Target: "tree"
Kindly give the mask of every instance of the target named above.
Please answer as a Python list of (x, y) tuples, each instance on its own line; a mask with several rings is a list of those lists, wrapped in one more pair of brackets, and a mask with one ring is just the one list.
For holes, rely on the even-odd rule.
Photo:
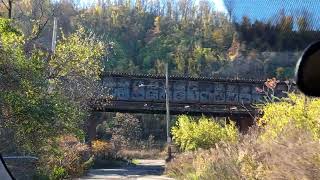
[[(79, 109), (77, 105), (68, 101), (66, 97), (57, 91), (48, 92), (48, 83), (45, 77), (46, 66), (43, 60), (44, 53), (39, 51), (34, 51), (31, 56), (26, 56), (23, 49), (24, 45), (23, 34), (10, 25), (10, 20), (0, 19), (0, 30), (2, 46), (0, 50), (1, 57), (0, 60), (0, 76), (4, 78), (1, 83), (4, 81), (4, 85), (0, 85), (1, 90), (0, 97), (1, 106), (0, 116), (1, 117), (0, 127), (8, 130), (13, 133), (13, 144), (17, 144), (20, 150), (30, 153), (40, 153), (46, 145), (48, 141), (54, 141), (54, 138), (62, 134), (71, 132), (81, 137), (81, 131), (78, 126), (82, 118), (83, 112)], [(6, 84), (11, 81), (11, 85)]]
[(104, 44), (98, 40), (89, 36), (82, 27), (79, 30), (67, 37), (63, 35), (61, 40), (58, 41), (55, 53), (49, 60), (48, 65), (49, 73), (47, 76), (50, 81), (52, 86), (57, 88), (73, 101), (80, 104), (82, 107), (87, 108), (87, 101), (96, 98), (97, 95), (102, 95), (102, 88), (99, 84), (99, 80), (103, 71), (102, 60), (106, 52), (106, 49)]
[(7, 0), (7, 2), (4, 1), (6, 0), (1, 0), (1, 4), (7, 9), (8, 13), (8, 18), (11, 19), (12, 18), (13, 8), (13, 4), (14, 0)]
[(299, 32), (304, 33), (304, 32), (312, 30), (312, 16), (307, 10), (303, 10), (300, 12), (300, 16), (299, 14), (297, 18), (297, 23)]
[(117, 149), (124, 147), (126, 147), (132, 145), (136, 145), (141, 138), (142, 134), (141, 122), (135, 117), (129, 114), (123, 114), (117, 113), (113, 121), (113, 126), (111, 127), (112, 131), (112, 141)]
[(227, 12), (228, 12), (229, 20), (232, 21), (233, 17), (233, 13), (235, 5), (235, 1), (233, 0), (224, 0), (224, 2)]

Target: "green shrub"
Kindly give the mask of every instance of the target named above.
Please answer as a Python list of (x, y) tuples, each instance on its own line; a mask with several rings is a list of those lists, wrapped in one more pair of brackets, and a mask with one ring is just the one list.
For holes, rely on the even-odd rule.
[(268, 103), (262, 107), (264, 113), (263, 117), (259, 120), (258, 125), (264, 129), (264, 132), (261, 136), (262, 139), (267, 140), (272, 140), (281, 134), (283, 130), (289, 123), (296, 128), (301, 129), (305, 131), (311, 132), (315, 139), (320, 139), (320, 123), (319, 119), (320, 115), (320, 99), (312, 98), (308, 98), (302, 95), (293, 94), (289, 94), (289, 97), (278, 102), (274, 102)]
[(190, 117), (183, 115), (178, 118), (176, 125), (172, 129), (173, 139), (176, 144), (180, 146), (181, 150), (185, 151), (194, 150), (199, 148), (208, 149), (215, 145), (217, 143), (221, 141), (232, 142), (236, 142), (238, 138), (238, 131), (234, 123), (226, 124), (223, 126), (214, 120), (209, 118), (203, 117), (198, 120), (196, 120)]
[(67, 173), (65, 169), (62, 167), (56, 167), (58, 166), (54, 167), (54, 168), (51, 175), (50, 174), (50, 179), (55, 180), (61, 180), (66, 178), (67, 177)]

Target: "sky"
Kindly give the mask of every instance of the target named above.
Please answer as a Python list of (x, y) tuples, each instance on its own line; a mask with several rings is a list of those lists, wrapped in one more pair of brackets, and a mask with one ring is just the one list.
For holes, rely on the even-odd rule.
[(222, 12), (227, 12), (225, 5), (223, 0), (213, 0), (213, 2), (215, 6), (216, 9)]
[(253, 19), (267, 20), (271, 17), (275, 15), (282, 9), (284, 9), (286, 13), (291, 14), (297, 14), (299, 10), (306, 10), (311, 13), (314, 19), (314, 21), (319, 22), (320, 10), (320, 0), (234, 0), (235, 2), (235, 12), (234, 12), (236, 17), (241, 17), (245, 15)]

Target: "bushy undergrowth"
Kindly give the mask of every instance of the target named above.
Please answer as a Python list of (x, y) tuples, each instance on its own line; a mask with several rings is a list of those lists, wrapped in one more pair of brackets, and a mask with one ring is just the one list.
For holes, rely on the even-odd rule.
[(50, 179), (63, 179), (67, 178), (76, 177), (80, 174), (83, 174), (92, 164), (92, 158), (90, 154), (89, 148), (86, 144), (80, 143), (78, 139), (71, 135), (61, 136), (58, 140), (58, 144), (50, 144), (43, 155), (40, 160), (41, 172), (43, 175)]
[(283, 99), (279, 102), (272, 102), (264, 105), (264, 114), (257, 126), (253, 127), (247, 135), (240, 135), (236, 143), (232, 143), (229, 141), (221, 141), (216, 143), (207, 150), (199, 150), (178, 155), (167, 167), (166, 171), (169, 175), (178, 179), (271, 179), (318, 179), (320, 176), (320, 154), (319, 131), (319, 123), (320, 103), (319, 99), (308, 99), (303, 96), (290, 94), (288, 99)]
[(124, 157), (124, 158), (132, 160), (133, 159), (165, 159), (166, 155), (166, 151), (165, 151), (162, 149), (155, 148), (153, 149), (142, 149), (138, 150), (126, 149), (120, 150), (118, 154), (120, 155), (118, 156)]
[(148, 159), (165, 158), (164, 151), (164, 146), (165, 142), (159, 141), (155, 141), (155, 137), (151, 134), (148, 139), (142, 139), (142, 129), (140, 120), (137, 117), (130, 114), (117, 113), (113, 120), (108, 122), (108, 124), (103, 124), (103, 126), (100, 126), (100, 137), (109, 137), (103, 139), (97, 140), (92, 142), (92, 152), (94, 155), (94, 168), (102, 168), (120, 166), (130, 164), (133, 159)]
[(128, 114), (117, 113), (115, 118), (114, 119), (112, 128), (112, 138), (111, 140), (115, 148), (119, 150), (125, 148), (131, 147), (132, 146), (136, 146), (136, 145), (141, 138), (142, 134), (141, 124), (140, 123), (139, 119), (138, 119), (132, 115)]
[(258, 122), (258, 126), (265, 128), (264, 133), (260, 136), (265, 140), (271, 140), (279, 135), (283, 130), (289, 123), (296, 128), (312, 133), (313, 138), (318, 139), (320, 138), (320, 99), (314, 98), (309, 98), (302, 95), (290, 94), (289, 93), (289, 97), (284, 99), (280, 102), (274, 102), (266, 104), (262, 107), (264, 114), (262, 118)]
[(286, 137), (279, 136), (272, 141), (259, 141), (259, 133), (256, 128), (250, 135), (242, 136), (238, 143), (226, 143), (222, 142), (217, 144), (209, 150), (201, 150), (193, 152), (188, 152), (180, 155), (169, 164), (166, 170), (168, 175), (178, 179), (204, 179), (202, 180), (211, 179), (260, 179), (317, 179), (320, 175), (320, 167), (319, 154), (320, 146), (319, 142), (314, 140), (311, 134), (303, 130), (294, 128), (292, 125), (288, 125), (284, 130)]
[(94, 156), (93, 161), (93, 167), (96, 168), (103, 168), (111, 166), (113, 167), (122, 165), (128, 163), (128, 161), (123, 157), (119, 154), (118, 150), (114, 147), (112, 143), (108, 141), (98, 140), (92, 142), (92, 152)]
[(128, 146), (122, 147), (117, 153), (118, 156), (128, 160), (139, 159), (165, 159), (166, 155), (166, 151), (165, 142), (161, 141), (156, 141), (154, 140), (154, 136), (150, 135), (148, 139), (135, 142), (134, 142)]
[(113, 148), (111, 143), (105, 141), (99, 140), (97, 140), (92, 142), (92, 151), (95, 156), (99, 157), (102, 156), (100, 157), (105, 157), (114, 156), (112, 155), (113, 153)]
[(172, 128), (173, 140), (180, 148), (183, 151), (195, 150), (199, 148), (208, 149), (213, 146), (217, 143), (221, 141), (230, 142), (236, 142), (238, 138), (238, 131), (234, 123), (226, 124), (223, 126), (219, 123), (209, 118), (203, 117), (198, 120), (196, 120), (190, 117), (183, 115), (178, 118), (176, 125)]

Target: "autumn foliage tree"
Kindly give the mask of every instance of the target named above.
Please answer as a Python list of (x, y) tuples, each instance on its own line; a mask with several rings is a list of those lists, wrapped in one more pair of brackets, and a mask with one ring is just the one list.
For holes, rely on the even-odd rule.
[[(66, 135), (70, 135), (79, 141), (84, 139), (83, 123), (87, 118), (87, 107), (83, 105), (84, 99), (90, 99), (94, 93), (92, 85), (99, 77), (103, 68), (100, 60), (104, 53), (104, 45), (80, 29), (77, 33), (65, 37), (58, 43), (57, 52), (53, 55), (48, 52), (41, 49), (35, 49), (30, 52), (26, 53), (24, 48), (25, 42), (25, 38), (23, 33), (12, 25), (13, 21), (6, 19), (0, 19), (0, 40), (1, 44), (0, 51), (1, 55), (0, 62), (0, 129), (4, 136), (1, 136), (0, 145), (0, 152), (7, 154), (27, 154), (39, 156), (41, 162), (48, 162), (48, 158), (61, 158), (65, 155), (60, 153), (56, 153), (62, 149), (56, 149), (59, 137)], [(40, 167), (48, 174), (53, 173), (55, 166), (59, 166), (59, 162), (54, 160), (58, 164), (48, 165), (44, 164)], [(65, 84), (67, 80), (75, 82), (72, 87)], [(86, 81), (75, 81), (83, 78)], [(76, 90), (82, 91), (80, 96)], [(66, 166), (72, 166), (72, 162)]]

